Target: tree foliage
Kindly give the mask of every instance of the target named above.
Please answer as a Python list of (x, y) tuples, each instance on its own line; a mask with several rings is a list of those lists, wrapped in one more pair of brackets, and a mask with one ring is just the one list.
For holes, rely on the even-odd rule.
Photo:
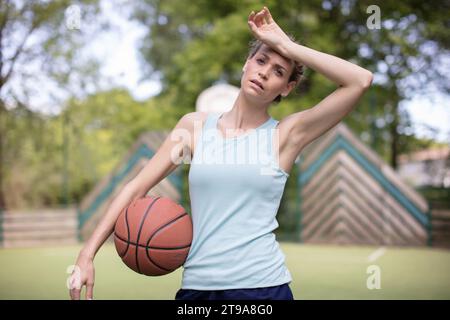
[[(450, 36), (446, 30), (449, 24), (446, 14), (449, 10), (449, 2), (395, 1), (353, 1), (347, 0), (321, 1), (317, 0), (305, 1), (292, 0), (284, 1), (241, 1), (225, 0), (220, 3), (200, 0), (190, 2), (188, 6), (181, 0), (166, 1), (149, 0), (138, 3), (134, 17), (148, 27), (148, 33), (142, 40), (141, 51), (152, 71), (160, 75), (164, 84), (163, 96), (167, 94), (172, 96), (170, 108), (175, 108), (174, 115), (178, 116), (193, 110), (196, 98), (200, 92), (218, 81), (224, 81), (240, 87), (240, 77), (252, 36), (247, 26), (247, 16), (251, 10), (259, 10), (264, 5), (268, 6), (280, 26), (287, 32), (295, 36), (300, 44), (352, 61), (372, 71), (376, 76), (376, 81), (354, 111), (345, 120), (355, 131), (373, 143), (372, 147), (385, 156), (395, 168), (398, 153), (408, 150), (408, 143), (413, 143), (411, 123), (408, 114), (399, 107), (401, 101), (412, 98), (416, 94), (427, 94), (432, 86), (448, 94), (450, 84), (448, 73), (442, 66), (448, 54)], [(335, 84), (313, 70), (308, 70), (306, 79), (297, 94), (292, 94), (279, 105), (272, 107), (271, 114), (277, 118), (281, 118), (291, 113), (312, 107), (336, 88)], [(372, 11), (367, 12), (370, 5), (377, 5), (380, 10), (380, 29), (369, 29), (367, 22)]]
[[(414, 138), (410, 116), (401, 103), (417, 94), (426, 95), (431, 87), (448, 94), (448, 73), (445, 68), (449, 47), (448, 2), (427, 2), (414, 0), (394, 1), (312, 0), (308, 1), (290, 0), (283, 1), (231, 0), (214, 1), (144, 0), (126, 3), (133, 7), (131, 20), (139, 22), (148, 30), (139, 43), (143, 60), (142, 67), (146, 77), (161, 79), (163, 86), (161, 94), (146, 102), (136, 102), (126, 90), (118, 88), (107, 91), (98, 91), (85, 97), (78, 95), (86, 86), (95, 85), (99, 63), (82, 60), (78, 51), (88, 42), (92, 30), (103, 28), (103, 21), (96, 19), (100, 4), (95, 0), (76, 1), (83, 8), (84, 22), (90, 20), (92, 27), (69, 31), (65, 25), (65, 10), (74, 1), (1, 1), (0, 6), (0, 185), (7, 200), (1, 198), (0, 207), (24, 207), (49, 206), (78, 201), (105, 175), (114, 167), (139, 135), (148, 130), (171, 129), (182, 115), (193, 110), (199, 92), (218, 82), (226, 82), (239, 87), (243, 68), (252, 36), (247, 25), (247, 16), (251, 10), (258, 10), (264, 5), (268, 6), (279, 25), (302, 45), (352, 61), (370, 70), (376, 75), (375, 82), (344, 122), (385, 160), (395, 167), (397, 155), (433, 145), (435, 141)], [(307, 69), (306, 78), (297, 91), (269, 110), (273, 117), (279, 119), (289, 114), (312, 107), (338, 87), (315, 70)], [(39, 95), (42, 81), (51, 81), (59, 88), (64, 88), (72, 97), (60, 105), (62, 112), (55, 116), (47, 116), (30, 109), (30, 99)], [(293, 170), (281, 207), (291, 212), (295, 207), (295, 174)], [(368, 29), (367, 20), (371, 14), (367, 10), (373, 4), (380, 8), (380, 29)], [(15, 88), (10, 79), (19, 79), (23, 85)], [(38, 66), (38, 73), (30, 66)]]

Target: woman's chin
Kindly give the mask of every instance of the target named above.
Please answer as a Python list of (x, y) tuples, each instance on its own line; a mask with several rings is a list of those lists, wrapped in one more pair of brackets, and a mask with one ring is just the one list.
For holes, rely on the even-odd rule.
[(244, 91), (246, 95), (253, 97), (258, 97), (260, 99), (264, 97), (264, 92), (260, 90), (256, 89), (252, 87), (244, 87)]
[(270, 100), (267, 96), (267, 92), (260, 90), (257, 89), (251, 86), (241, 85), (241, 94), (243, 94), (247, 100), (265, 104), (270, 102), (274, 99)]

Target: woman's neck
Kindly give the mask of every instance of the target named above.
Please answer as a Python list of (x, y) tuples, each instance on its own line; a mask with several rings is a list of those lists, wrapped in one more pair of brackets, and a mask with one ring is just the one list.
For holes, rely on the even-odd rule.
[(246, 130), (258, 127), (269, 119), (268, 109), (269, 105), (264, 105), (259, 102), (251, 101), (244, 96), (240, 90), (237, 98), (234, 103), (232, 109), (221, 116), (221, 119), (225, 125), (224, 127), (237, 129), (238, 130)]

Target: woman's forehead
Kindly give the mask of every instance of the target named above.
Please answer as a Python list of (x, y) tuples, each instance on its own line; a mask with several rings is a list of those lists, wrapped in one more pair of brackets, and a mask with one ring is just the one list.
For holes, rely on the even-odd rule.
[(293, 61), (283, 56), (276, 51), (270, 47), (264, 44), (263, 43), (259, 50), (262, 53), (264, 53), (270, 56), (272, 56), (280, 58), (279, 60), (284, 61), (286, 67), (288, 67), (292, 66)]

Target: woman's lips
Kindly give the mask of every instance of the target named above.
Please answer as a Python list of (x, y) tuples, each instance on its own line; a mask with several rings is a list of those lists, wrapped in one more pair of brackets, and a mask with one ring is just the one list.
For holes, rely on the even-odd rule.
[(264, 89), (261, 83), (256, 80), (250, 80), (250, 82), (257, 86), (259, 89), (264, 90)]

